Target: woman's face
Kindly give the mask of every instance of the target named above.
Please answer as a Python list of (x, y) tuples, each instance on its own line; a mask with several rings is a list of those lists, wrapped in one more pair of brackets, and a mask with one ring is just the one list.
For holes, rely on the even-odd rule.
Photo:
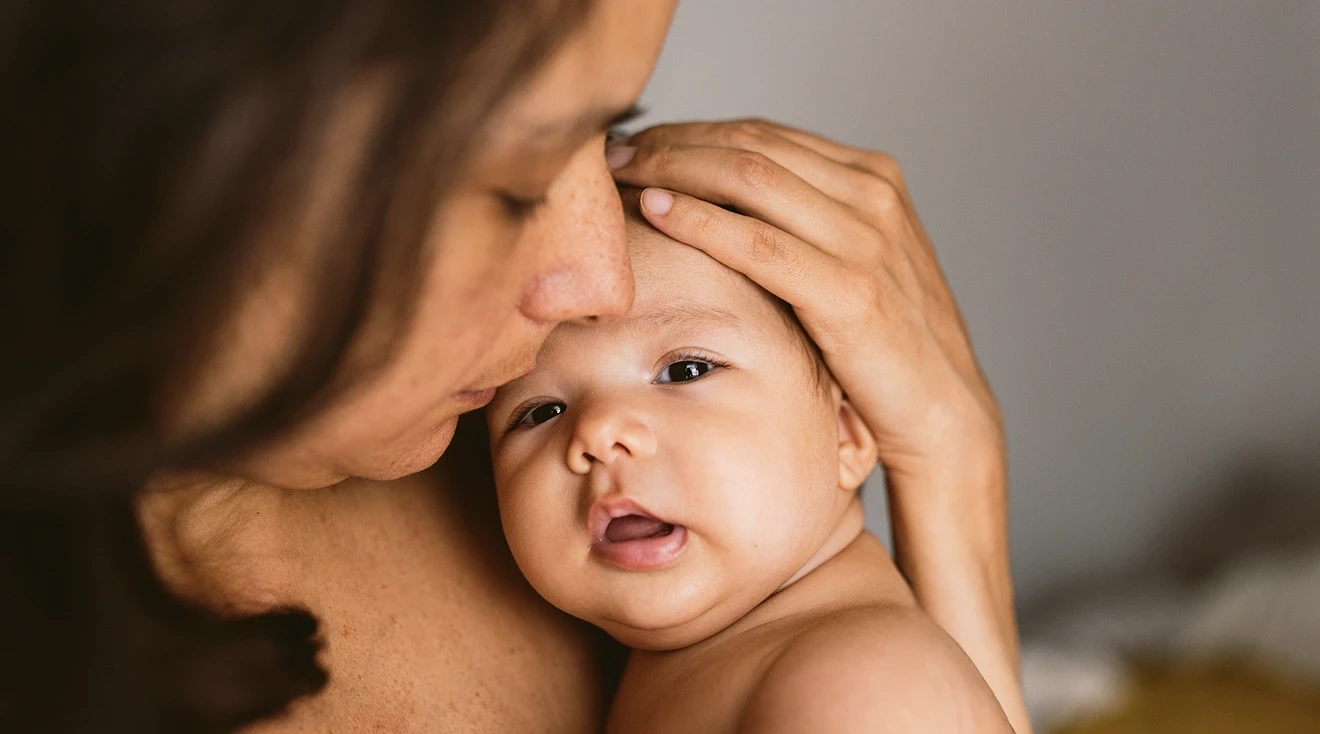
[[(434, 463), (447, 447), (459, 415), (488, 403), (495, 387), (526, 373), (546, 336), (558, 322), (624, 314), (633, 300), (633, 283), (626, 250), (621, 205), (603, 155), (606, 128), (634, 105), (655, 65), (674, 5), (670, 0), (597, 0), (588, 18), (505, 104), (483, 129), (460, 178), (437, 212), (416, 310), (390, 361), (370, 381), (280, 440), (247, 459), (235, 471), (248, 478), (287, 487), (321, 487), (348, 477), (387, 479), (414, 473)], [(296, 289), (271, 276), (245, 297), (241, 325), (222, 347), (221, 362), (234, 362), (233, 377), (208, 377), (202, 392), (233, 395), (217, 385), (242, 383), (263, 351), (278, 355), (281, 305)], [(214, 396), (195, 401), (195, 410), (219, 411)], [(519, 202), (545, 199), (529, 213)]]

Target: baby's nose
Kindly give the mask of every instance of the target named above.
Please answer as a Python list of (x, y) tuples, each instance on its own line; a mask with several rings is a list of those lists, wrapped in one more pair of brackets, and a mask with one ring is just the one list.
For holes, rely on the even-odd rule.
[(638, 412), (622, 406), (600, 405), (586, 408), (576, 421), (566, 460), (570, 469), (579, 474), (588, 474), (596, 464), (607, 466), (620, 461), (643, 459), (654, 455), (657, 448), (655, 436), (649, 425)]

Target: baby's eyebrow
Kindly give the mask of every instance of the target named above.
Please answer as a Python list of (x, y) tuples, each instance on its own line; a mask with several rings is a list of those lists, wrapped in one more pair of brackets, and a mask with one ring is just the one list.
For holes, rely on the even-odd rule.
[(739, 326), (743, 320), (729, 310), (718, 305), (679, 301), (666, 304), (662, 307), (628, 318), (628, 327), (632, 329), (653, 330), (678, 326), (696, 326), (700, 325), (719, 326)]

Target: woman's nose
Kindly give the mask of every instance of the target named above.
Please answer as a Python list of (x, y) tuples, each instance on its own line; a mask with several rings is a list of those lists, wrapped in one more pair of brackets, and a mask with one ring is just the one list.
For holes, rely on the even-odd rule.
[(549, 192), (546, 204), (525, 235), (539, 254), (537, 269), (521, 299), (519, 307), (527, 318), (545, 323), (592, 319), (613, 319), (624, 315), (632, 305), (634, 286), (628, 257), (622, 208), (617, 189), (604, 162), (602, 146), (593, 144), (579, 150)]
[(583, 407), (574, 425), (574, 432), (569, 444), (566, 460), (571, 471), (583, 475), (588, 474), (595, 465), (609, 466), (624, 460), (638, 460), (652, 457), (657, 451), (656, 438), (649, 425), (637, 411), (616, 403), (599, 404)]

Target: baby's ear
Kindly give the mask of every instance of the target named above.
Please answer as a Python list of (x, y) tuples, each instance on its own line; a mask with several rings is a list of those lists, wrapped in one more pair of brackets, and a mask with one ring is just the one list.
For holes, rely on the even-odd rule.
[(839, 487), (847, 491), (856, 491), (875, 468), (878, 459), (876, 440), (873, 434), (846, 396), (842, 395), (841, 391), (836, 384), (833, 388), (838, 418), (839, 450)]

